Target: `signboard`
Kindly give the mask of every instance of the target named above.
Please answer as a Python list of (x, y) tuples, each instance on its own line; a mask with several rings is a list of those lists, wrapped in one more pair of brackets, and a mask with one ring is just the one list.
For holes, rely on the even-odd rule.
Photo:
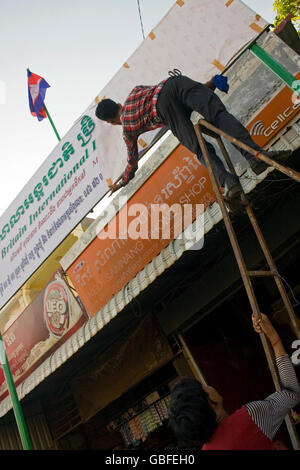
[[(299, 113), (300, 109), (300, 100), (295, 98), (295, 94), (290, 88), (286, 86), (255, 116), (247, 126), (248, 129), (253, 139), (259, 146), (264, 147), (270, 140), (274, 138), (279, 131), (286, 126), (289, 121)], [(300, 80), (300, 72), (295, 76)]]
[[(56, 349), (87, 320), (87, 316), (85, 315), (67, 286), (64, 281), (57, 276), (40, 293), (3, 335), (3, 340), (11, 370), (16, 386), (17, 386), (35, 369)], [(2, 368), (0, 370), (0, 401), (8, 394), (7, 387)]]
[[(176, 209), (191, 206), (194, 210), (197, 204), (201, 206), (202, 213), (216, 198), (207, 171), (199, 161), (196, 156), (184, 147), (180, 145), (131, 198), (128, 202), (98, 235), (69, 268), (67, 272), (89, 315), (93, 316), (125, 285), (140, 271), (188, 225), (187, 218), (181, 217), (180, 209), (174, 216), (174, 225), (167, 218), (166, 228), (170, 227), (170, 232), (163, 235), (163, 215), (158, 223), (150, 209), (164, 205), (169, 209), (176, 205)], [(200, 216), (193, 211), (191, 219)], [(137, 209), (139, 214), (135, 217)]]
[(0, 219), (0, 307), (2, 307), (83, 218), (107, 191), (107, 186), (103, 179), (97, 155), (95, 139), (95, 121), (91, 116), (85, 115), (61, 141)]

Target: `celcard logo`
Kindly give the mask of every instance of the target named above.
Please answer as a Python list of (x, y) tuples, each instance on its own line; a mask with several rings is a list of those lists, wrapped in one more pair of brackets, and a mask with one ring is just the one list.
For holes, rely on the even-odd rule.
[(251, 128), (250, 133), (252, 135), (263, 135), (266, 129), (264, 123), (260, 120), (261, 121), (256, 121)]
[[(300, 104), (300, 99), (295, 99), (296, 93), (294, 93), (293, 103), (294, 102), (293, 106), (288, 106), (285, 110), (278, 114), (271, 124), (267, 127), (261, 120), (254, 123), (251, 128), (250, 133), (251, 135), (268, 137), (272, 135), (283, 123), (291, 118), (295, 110), (299, 108)], [(300, 91), (300, 82), (296, 82), (299, 84), (299, 93)]]

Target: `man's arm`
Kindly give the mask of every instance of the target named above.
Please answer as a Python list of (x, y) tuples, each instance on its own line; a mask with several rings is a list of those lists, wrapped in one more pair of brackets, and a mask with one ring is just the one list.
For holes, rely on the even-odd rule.
[(138, 151), (137, 136), (133, 136), (129, 134), (124, 132), (123, 135), (124, 140), (127, 147), (127, 164), (122, 181), (122, 186), (127, 185), (130, 180), (134, 177), (135, 173), (138, 168)]
[(131, 136), (130, 134), (123, 132), (123, 138), (125, 142), (127, 149), (127, 165), (125, 169), (123, 178), (119, 183), (111, 185), (110, 188), (111, 192), (110, 195), (122, 187), (128, 184), (129, 181), (134, 177), (135, 173), (138, 168), (138, 153), (137, 136)]
[(272, 440), (289, 411), (299, 403), (300, 399), (300, 389), (294, 368), (289, 357), (286, 353), (278, 334), (267, 317), (262, 314), (262, 320), (258, 321), (253, 318), (253, 324), (256, 332), (264, 331), (273, 347), (274, 354), (275, 354), (282, 391), (273, 393), (264, 400), (251, 402), (246, 405), (247, 410), (255, 423), (264, 433), (268, 437)]

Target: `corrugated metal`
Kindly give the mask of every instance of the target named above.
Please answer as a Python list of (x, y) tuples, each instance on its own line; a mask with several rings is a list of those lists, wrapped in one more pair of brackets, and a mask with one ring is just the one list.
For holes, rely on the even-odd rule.
[(1, 426), (0, 431), (0, 449), (3, 450), (18, 450), (22, 449), (21, 441), (18, 432), (16, 425), (12, 423), (7, 425)]
[[(44, 415), (40, 414), (26, 419), (26, 422), (32, 445), (33, 450), (45, 450), (51, 448), (53, 445), (53, 440), (46, 421)], [(23, 449), (20, 437), (18, 431), (16, 423), (8, 423), (10, 424), (0, 425), (0, 450), (21, 450)]]
[(50, 448), (53, 444), (53, 440), (46, 421), (45, 417), (42, 415), (38, 415), (27, 419), (28, 428), (32, 443), (33, 449), (38, 450), (44, 450)]
[(273, 141), (272, 149), (279, 150), (289, 148), (296, 151), (300, 146), (300, 123), (299, 114), (289, 123), (288, 127), (279, 133)]
[(55, 394), (55, 396), (49, 397), (47, 400), (47, 408), (46, 413), (51, 429), (54, 439), (58, 441), (61, 437), (68, 433), (74, 428), (78, 426), (81, 422), (79, 411), (72, 392), (71, 392), (69, 384), (66, 383), (64, 387), (60, 392)]
[[(75, 353), (120, 312), (128, 304), (169, 267), (176, 262), (191, 245), (191, 241), (186, 236), (186, 230), (181, 239), (175, 239), (140, 272), (125, 286), (92, 318), (87, 321), (81, 328), (47, 359), (16, 389), (20, 400), (32, 390), (47, 377), (51, 374)], [(299, 134), (300, 120), (298, 115), (289, 125), (289, 129), (280, 133), (271, 149), (277, 149), (290, 148), (294, 149), (300, 147), (300, 139)], [(270, 172), (275, 170), (269, 167), (262, 175), (256, 176), (249, 168), (246, 172), (240, 179), (245, 193), (251, 192)], [(204, 234), (208, 233), (214, 226), (222, 220), (222, 215), (218, 203), (214, 203), (205, 211), (204, 218)], [(6, 397), (0, 404), (0, 417), (5, 415), (12, 407), (10, 397)], [(196, 220), (193, 225), (195, 228)]]

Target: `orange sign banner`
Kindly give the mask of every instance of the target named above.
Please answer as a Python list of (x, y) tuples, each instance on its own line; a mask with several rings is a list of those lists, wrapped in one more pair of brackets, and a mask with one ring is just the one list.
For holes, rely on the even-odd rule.
[[(168, 237), (161, 237), (163, 226), (162, 218), (153, 222), (152, 205), (167, 205), (168, 209), (172, 204), (184, 208), (186, 204), (192, 205), (193, 210), (192, 221), (196, 216), (195, 209), (197, 204), (203, 204), (204, 211), (216, 198), (206, 169), (192, 153), (180, 144), (107, 225), (103, 231), (99, 234), (69, 268), (67, 272), (89, 315), (93, 316), (119, 291), (186, 227), (186, 220), (179, 224), (177, 214), (174, 214), (173, 223), (169, 224), (170, 230)], [(132, 224), (142, 234), (148, 236), (140, 238), (130, 236), (129, 229)], [(104, 233), (114, 233), (114, 229), (118, 235), (126, 232), (126, 236), (115, 236), (101, 240)], [(140, 217), (135, 217), (137, 208), (140, 212)]]
[[(266, 105), (247, 126), (247, 128), (253, 139), (259, 146), (263, 147), (295, 116), (300, 112), (300, 101), (290, 88), (286, 86), (273, 98), (271, 102)], [(296, 76), (295, 80), (300, 78), (300, 71)]]

